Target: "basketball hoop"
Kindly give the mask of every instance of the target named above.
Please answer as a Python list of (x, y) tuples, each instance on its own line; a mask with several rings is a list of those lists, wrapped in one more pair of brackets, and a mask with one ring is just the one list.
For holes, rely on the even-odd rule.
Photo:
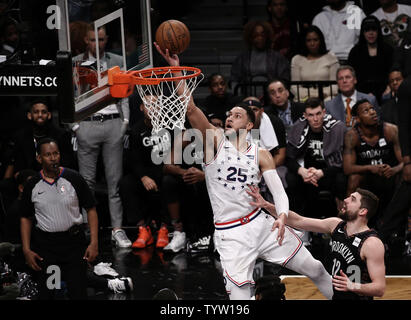
[(193, 92), (200, 82), (204, 77), (200, 69), (193, 67), (183, 67), (185, 66), (173, 67), (161, 67), (129, 72), (120, 71), (119, 67), (110, 68), (108, 82), (110, 86), (110, 92), (113, 97), (122, 98), (129, 96), (133, 91), (132, 85), (136, 85), (137, 90), (148, 112), (153, 128), (153, 133), (156, 133), (165, 128), (172, 130), (176, 128), (183, 130), (187, 106)]

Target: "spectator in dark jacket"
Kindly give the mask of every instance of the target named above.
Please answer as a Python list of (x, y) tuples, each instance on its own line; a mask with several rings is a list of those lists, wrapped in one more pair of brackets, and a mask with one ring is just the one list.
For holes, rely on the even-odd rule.
[(14, 172), (18, 172), (24, 169), (31, 169), (38, 171), (42, 168), (36, 159), (36, 149), (38, 141), (45, 137), (52, 138), (58, 142), (61, 156), (61, 165), (68, 168), (76, 169), (77, 166), (71, 142), (71, 133), (54, 125), (51, 121), (51, 114), (47, 102), (40, 98), (32, 101), (29, 111), (27, 113), (28, 125), (16, 134), (15, 143), (16, 147), (14, 156), (15, 162)]
[(166, 157), (171, 147), (170, 143), (171, 139), (167, 130), (161, 131), (157, 134), (152, 134), (152, 125), (146, 108), (141, 103), (140, 108), (144, 113), (144, 117), (132, 127), (130, 138), (131, 173), (125, 176), (120, 180), (119, 187), (119, 191), (125, 216), (129, 224), (137, 225), (139, 229), (139, 235), (132, 245), (133, 248), (138, 249), (144, 248), (155, 241), (151, 229), (159, 227), (156, 246), (163, 249), (168, 243), (168, 232), (163, 217), (165, 217), (162, 207), (162, 189), (163, 167), (162, 159)]
[(303, 103), (294, 102), (289, 99), (290, 93), (284, 81), (278, 79), (274, 79), (268, 83), (266, 91), (266, 105), (264, 108), (265, 112), (271, 112), (276, 116), (282, 121), (287, 132), (291, 127), (303, 114), (305, 108)]
[(272, 49), (271, 48), (272, 30), (271, 26), (268, 22), (258, 21), (249, 21), (244, 28), (244, 39), (247, 45), (247, 50), (241, 53), (235, 60), (232, 66), (231, 73), (231, 79), (233, 83), (239, 83), (255, 81), (266, 81), (275, 78), (290, 80), (290, 65), (287, 59), (283, 57), (280, 53)]
[[(343, 157), (342, 153), (343, 149), (344, 135), (346, 128), (344, 123), (334, 118), (326, 112), (323, 102), (317, 98), (309, 98), (305, 104), (304, 118), (300, 118), (292, 127), (288, 136), (286, 164), (288, 169), (287, 180), (290, 197), (290, 209), (297, 209), (304, 213), (305, 216), (316, 216), (320, 215), (320, 211), (318, 207), (318, 199), (320, 192), (326, 190), (330, 191), (336, 201), (336, 206), (340, 205), (339, 200), (343, 200), (345, 196), (345, 178), (343, 172)], [(328, 216), (333, 212), (327, 212)]]
[(357, 89), (360, 91), (368, 94), (371, 93), (376, 97), (379, 103), (381, 103), (381, 97), (387, 86), (387, 81), (390, 68), (391, 68), (393, 56), (393, 48), (384, 42), (380, 29), (380, 24), (378, 19), (373, 16), (369, 16), (363, 20), (361, 26), (361, 32), (358, 43), (350, 51), (347, 63), (355, 69), (357, 77)]
[(399, 121), (398, 100), (398, 89), (404, 79), (401, 71), (397, 68), (393, 68), (389, 74), (388, 80), (390, 91), (387, 95), (383, 96), (383, 103), (381, 107), (382, 115), (382, 120), (386, 122), (392, 123), (398, 125)]

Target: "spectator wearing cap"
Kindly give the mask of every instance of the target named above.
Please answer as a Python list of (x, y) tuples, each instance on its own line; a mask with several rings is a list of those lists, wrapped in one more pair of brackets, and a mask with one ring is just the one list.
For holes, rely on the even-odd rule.
[[(273, 157), (277, 171), (285, 188), (287, 187), (285, 178), (287, 170), (284, 165), (286, 152), (286, 134), (284, 126), (280, 119), (272, 113), (266, 113), (261, 103), (258, 98), (250, 96), (243, 100), (242, 104), (248, 106), (253, 110), (256, 119), (251, 134), (251, 138), (258, 143), (259, 146), (268, 150), (269, 150)], [(272, 196), (262, 178), (261, 189), (262, 193), (266, 199), (272, 202)], [(254, 130), (258, 130), (257, 135), (256, 135)]]
[[(273, 157), (277, 168), (278, 167), (284, 164), (285, 158), (286, 137), (284, 125), (278, 117), (271, 113), (266, 113), (263, 106), (258, 98), (250, 96), (244, 99), (242, 103), (250, 107), (254, 111), (256, 118), (253, 129), (259, 129), (259, 136), (258, 140), (259, 146), (268, 150), (269, 150)], [(253, 137), (253, 139), (257, 137)]]
[(296, 102), (290, 100), (290, 93), (284, 81), (280, 79), (274, 79), (269, 82), (266, 88), (266, 105), (264, 109), (267, 112), (269, 112), (278, 117), (282, 121), (287, 133), (292, 125), (296, 121), (303, 115), (304, 109), (304, 104)]
[(218, 128), (224, 128), (224, 121), (225, 117), (221, 116), (217, 115), (219, 114), (212, 114), (214, 113), (206, 115), (208, 118), (210, 123), (214, 126)]
[(381, 32), (379, 20), (373, 16), (368, 16), (361, 22), (361, 31), (359, 41), (351, 50), (348, 59), (348, 64), (352, 66), (355, 69), (357, 78), (357, 87), (359, 91), (369, 94), (373, 94), (380, 103), (381, 101), (381, 97), (387, 86), (388, 75), (392, 64), (393, 54), (393, 48), (384, 42)]
[(345, 178), (342, 167), (343, 163), (342, 156), (344, 136), (346, 129), (345, 125), (340, 121), (327, 114), (323, 103), (319, 98), (309, 98), (305, 103), (305, 108), (304, 117), (299, 119), (292, 127), (288, 136), (286, 165), (288, 169), (287, 179), (290, 202), (290, 209), (304, 213), (304, 216), (315, 217), (321, 217), (321, 211), (323, 215), (333, 216), (333, 211), (324, 212), (318, 205), (318, 200), (322, 191), (329, 191), (336, 202), (335, 205), (339, 206), (341, 201), (345, 198)]
[[(347, 132), (344, 139), (344, 173), (348, 175), (347, 196), (355, 191), (358, 187), (365, 188), (376, 194), (380, 198), (380, 203), (378, 212), (382, 212), (393, 196), (403, 164), (397, 126), (393, 124), (379, 121), (377, 114), (373, 105), (366, 99), (358, 100), (351, 111), (356, 120), (354, 127)], [(376, 221), (379, 215), (378, 213), (376, 217), (369, 221), (371, 227)]]

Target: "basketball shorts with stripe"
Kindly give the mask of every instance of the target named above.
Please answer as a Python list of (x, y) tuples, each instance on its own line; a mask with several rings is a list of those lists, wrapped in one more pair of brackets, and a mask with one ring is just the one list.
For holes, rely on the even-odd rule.
[(227, 287), (231, 283), (240, 287), (247, 284), (254, 284), (253, 273), (256, 260), (260, 258), (273, 263), (285, 266), (290, 259), (298, 252), (302, 245), (301, 239), (295, 234), (291, 228), (286, 227), (283, 241), (281, 247), (277, 242), (278, 229), (271, 231), (273, 225), (275, 220), (272, 216), (265, 213), (261, 213), (252, 221), (234, 228), (222, 230), (215, 230), (214, 237), (215, 246), (219, 253)]

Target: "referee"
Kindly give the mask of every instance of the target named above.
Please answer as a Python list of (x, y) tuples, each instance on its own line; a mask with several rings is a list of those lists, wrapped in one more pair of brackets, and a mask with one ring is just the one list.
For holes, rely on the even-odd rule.
[[(72, 170), (60, 166), (60, 153), (56, 141), (50, 138), (40, 140), (37, 146), (37, 161), (42, 165), (42, 170), (28, 181), (24, 190), (22, 199), (21, 228), (22, 243), (24, 256), (29, 267), (38, 272), (39, 294), (39, 299), (53, 299), (53, 291), (60, 288), (59, 276), (66, 281), (69, 299), (87, 299), (87, 262), (92, 262), (98, 254), (98, 221), (94, 198), (87, 184), (80, 174)], [(81, 213), (81, 208), (86, 209), (91, 233), (91, 241), (87, 247), (85, 235), (81, 227), (83, 220)]]

